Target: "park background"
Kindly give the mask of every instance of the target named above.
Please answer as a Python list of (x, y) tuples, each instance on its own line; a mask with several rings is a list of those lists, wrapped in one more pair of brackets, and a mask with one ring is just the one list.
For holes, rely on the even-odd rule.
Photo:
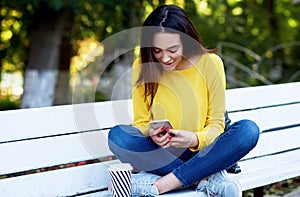
[[(139, 1), (125, 0), (1, 0), (0, 17), (1, 25), (0, 64), (0, 106), (1, 110), (39, 107), (66, 104), (110, 100), (112, 89), (120, 76), (130, 68), (137, 50), (122, 54), (122, 48), (125, 43), (130, 42), (126, 36), (120, 36), (112, 42), (103, 46), (102, 41), (125, 30), (140, 26), (147, 15), (156, 7), (162, 4), (175, 4), (185, 9), (198, 30), (205, 46), (211, 48), (218, 48), (219, 54), (223, 59), (225, 66), (227, 78), (227, 88), (231, 88), (300, 81), (300, 0), (194, 0), (143, 0)], [(123, 87), (115, 99), (121, 99), (130, 97), (130, 79), (123, 83)], [(113, 61), (104, 67), (101, 61), (106, 54), (113, 56)], [(94, 58), (88, 58), (92, 52)]]
[[(133, 59), (138, 54), (138, 47), (126, 53), (121, 53), (126, 43), (131, 42), (129, 38), (120, 33), (132, 28), (139, 27), (150, 12), (156, 7), (163, 4), (174, 4), (183, 8), (187, 13), (198, 30), (204, 44), (207, 48), (217, 48), (224, 62), (227, 78), (227, 88), (233, 88), (300, 81), (300, 0), (154, 0), (17, 0), (0, 0), (0, 19), (1, 23), (0, 36), (0, 110), (7, 110), (23, 108), (43, 107), (48, 106), (130, 98), (130, 79), (129, 74), (123, 75), (130, 70)], [(284, 194), (288, 190), (299, 185), (299, 178), (275, 184), (266, 188), (266, 193)], [(112, 91), (117, 82), (122, 85), (112, 99)], [(106, 56), (113, 57), (104, 67), (104, 61)], [(115, 35), (120, 35), (108, 42), (104, 46), (103, 41), (107, 41)]]

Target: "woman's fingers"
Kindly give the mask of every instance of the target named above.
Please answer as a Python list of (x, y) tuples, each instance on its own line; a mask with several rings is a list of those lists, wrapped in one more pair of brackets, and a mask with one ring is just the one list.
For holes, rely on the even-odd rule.
[(179, 134), (179, 130), (170, 129), (166, 129), (167, 133), (171, 136), (173, 137)]
[(164, 131), (163, 127), (159, 127), (161, 128), (154, 129), (150, 128), (149, 131), (150, 136), (153, 136), (158, 135)]
[(180, 148), (188, 148), (198, 144), (194, 143), (197, 138), (196, 134), (194, 132), (179, 130), (172, 130), (174, 129), (168, 131), (169, 134), (173, 134), (175, 136), (171, 138), (170, 141), (169, 145), (172, 146)]

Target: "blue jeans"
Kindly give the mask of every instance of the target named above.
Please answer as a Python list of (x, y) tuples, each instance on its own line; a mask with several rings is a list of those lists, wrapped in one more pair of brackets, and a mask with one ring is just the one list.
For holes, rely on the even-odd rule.
[(259, 136), (259, 128), (253, 121), (247, 120), (241, 120), (230, 125), (213, 143), (197, 152), (193, 152), (188, 149), (170, 147), (165, 149), (154, 143), (150, 138), (145, 136), (137, 129), (131, 126), (125, 125), (119, 125), (112, 128), (109, 133), (108, 140), (109, 148), (121, 162), (131, 163), (135, 170), (140, 171), (144, 171), (156, 174), (162, 176), (172, 172), (184, 186), (189, 186), (198, 181), (224, 169), (232, 165), (242, 158), (256, 146)]

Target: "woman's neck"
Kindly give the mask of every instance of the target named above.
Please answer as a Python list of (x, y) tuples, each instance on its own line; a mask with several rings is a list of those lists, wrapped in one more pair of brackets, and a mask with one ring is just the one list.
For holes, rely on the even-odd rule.
[(188, 69), (194, 66), (199, 60), (201, 56), (200, 54), (195, 54), (197, 55), (193, 55), (187, 59), (185, 58), (184, 57), (180, 63), (180, 65), (178, 65), (176, 69), (179, 70), (183, 70)]

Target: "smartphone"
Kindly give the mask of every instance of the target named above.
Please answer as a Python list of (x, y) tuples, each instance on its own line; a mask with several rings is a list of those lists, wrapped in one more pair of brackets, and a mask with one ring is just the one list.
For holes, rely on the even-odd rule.
[(165, 135), (166, 134), (166, 130), (164, 130), (168, 128), (171, 129), (173, 128), (170, 122), (168, 122), (170, 121), (166, 119), (164, 120), (156, 120), (150, 121), (150, 127), (154, 129), (156, 129), (162, 127), (165, 129), (159, 134)]
[(171, 128), (173, 128), (170, 122), (168, 122), (170, 121), (166, 119), (164, 120), (154, 120), (150, 121), (150, 127), (154, 129), (156, 129), (162, 127), (166, 129), (167, 128), (173, 129)]

